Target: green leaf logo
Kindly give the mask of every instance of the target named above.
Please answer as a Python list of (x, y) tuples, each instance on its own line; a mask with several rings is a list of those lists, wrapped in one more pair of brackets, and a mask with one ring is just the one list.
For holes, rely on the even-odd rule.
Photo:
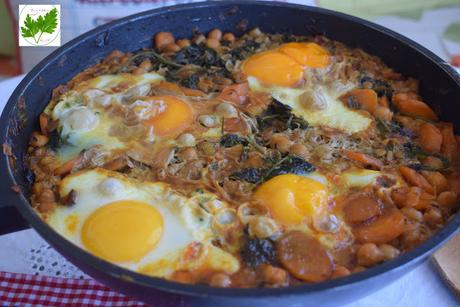
[(47, 33), (51, 34), (54, 33), (57, 27), (58, 19), (58, 13), (56, 8), (54, 8), (43, 16), (41, 14), (35, 21), (28, 13), (25, 19), (23, 28), (21, 26), (21, 34), (24, 38), (29, 37), (34, 39), (35, 43), (39, 43), (43, 33)]

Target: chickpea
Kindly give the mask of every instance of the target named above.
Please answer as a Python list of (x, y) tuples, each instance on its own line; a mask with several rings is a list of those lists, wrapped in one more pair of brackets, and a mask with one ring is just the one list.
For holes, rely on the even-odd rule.
[(443, 168), (443, 163), (441, 159), (431, 156), (427, 156), (429, 157), (424, 158), (422, 162), (425, 166), (435, 169), (439, 169)]
[(37, 194), (36, 195), (40, 194), (44, 187), (43, 188), (43, 183), (41, 182), (35, 182), (32, 187), (32, 190), (33, 194)]
[(170, 52), (170, 53), (179, 51), (181, 49), (177, 44), (173, 43), (172, 43), (170, 44), (169, 44), (164, 47), (164, 51), (166, 52)]
[(135, 68), (132, 72), (133, 75), (141, 75), (145, 73), (146, 72), (143, 68), (137, 67), (139, 68)]
[(154, 40), (155, 44), (155, 48), (159, 50), (163, 50), (163, 48), (170, 44), (173, 44), (175, 40), (173, 35), (169, 32), (159, 32), (155, 35)]
[(223, 273), (216, 273), (211, 277), (210, 284), (211, 286), (216, 287), (225, 288), (230, 287), (232, 282), (230, 277), (227, 274)]
[(336, 265), (332, 275), (333, 280), (335, 278), (337, 278), (347, 276), (351, 274), (350, 270), (349, 270), (345, 267), (340, 265)]
[(308, 152), (307, 148), (304, 145), (296, 143), (297, 144), (293, 144), (289, 149), (289, 152), (292, 154), (302, 157), (304, 157)]
[(198, 117), (198, 120), (201, 125), (208, 128), (215, 127), (218, 125), (218, 120), (215, 116), (211, 115), (202, 115)]
[(382, 251), (378, 248), (376, 244), (372, 243), (366, 243), (362, 245), (361, 245), (357, 252), (358, 264), (367, 267), (372, 266), (380, 262), (384, 259), (384, 255)]
[(199, 35), (193, 38), (195, 44), (200, 44), (206, 41), (206, 37), (202, 34)]
[(199, 151), (205, 155), (209, 156), (214, 154), (216, 150), (215, 145), (216, 144), (206, 141), (199, 143), (197, 147), (198, 147)]
[(408, 207), (403, 207), (401, 210), (402, 213), (410, 219), (421, 222), (422, 221), (423, 221), (423, 213), (414, 208)]
[(374, 114), (375, 117), (382, 120), (391, 121), (392, 117), (393, 117), (393, 113), (390, 109), (386, 107), (378, 106), (375, 111)]
[(283, 269), (269, 265), (264, 265), (262, 269), (262, 275), (265, 282), (266, 283), (273, 285), (282, 285), (285, 281), (287, 277), (287, 272)]
[(140, 64), (139, 67), (140, 68), (141, 68), (145, 70), (146, 71), (150, 70), (152, 68), (152, 64), (150, 60), (148, 59), (143, 60)]
[(262, 216), (256, 216), (258, 217), (254, 217), (249, 221), (248, 226), (248, 231), (250, 235), (259, 238), (264, 238), (271, 237), (275, 235), (279, 234), (279, 232), (280, 228), (274, 220), (268, 217)]
[(54, 193), (51, 189), (47, 188), (44, 188), (41, 192), (41, 193), (38, 200), (39, 200), (40, 203), (46, 203), (55, 202), (56, 200)]
[(451, 191), (445, 191), (441, 193), (440, 193), (437, 198), (437, 201), (440, 206), (451, 206), (455, 205), (457, 201), (457, 197), (455, 193)]
[(382, 251), (384, 260), (389, 260), (397, 257), (398, 255), (399, 257), (400, 252), (398, 249), (388, 244), (383, 244), (379, 246), (380, 250)]
[(292, 142), (286, 135), (279, 133), (277, 133), (272, 136), (270, 141), (273, 146), (279, 150), (284, 153), (289, 151), (290, 147), (292, 146)]
[(249, 34), (250, 36), (255, 37), (262, 35), (262, 34), (261, 30), (257, 27), (253, 29), (249, 32)]
[(212, 49), (216, 49), (216, 48), (220, 47), (220, 43), (219, 40), (218, 40), (214, 38), (208, 38), (206, 41), (206, 46)]
[(221, 116), (227, 118), (233, 118), (238, 117), (238, 112), (236, 108), (231, 104), (226, 102), (224, 102), (217, 105), (216, 109), (216, 113)]
[(216, 28), (217, 29), (214, 29), (208, 33), (208, 39), (212, 38), (218, 40), (219, 42), (222, 38), (222, 32), (221, 30)]
[(192, 134), (188, 133), (183, 133), (185, 134), (180, 135), (177, 141), (180, 146), (188, 147), (195, 146), (196, 142), (196, 140), (194, 136)]
[(108, 59), (119, 58), (120, 58), (124, 56), (124, 53), (122, 51), (118, 50), (114, 50), (106, 57), (107, 61)]
[(246, 268), (239, 271), (232, 275), (232, 283), (234, 287), (245, 287), (256, 286), (258, 282), (257, 277), (254, 271)]
[(40, 203), (38, 207), (38, 210), (43, 213), (49, 212), (53, 211), (56, 207), (57, 206), (56, 202), (43, 202), (45, 203)]
[(432, 207), (426, 211), (424, 215), (424, 218), (425, 222), (432, 226), (435, 226), (442, 223), (443, 221), (442, 213), (441, 212), (438, 208), (434, 207)]
[(198, 155), (196, 149), (192, 147), (187, 147), (185, 148), (179, 152), (178, 156), (183, 160), (186, 161), (192, 161), (198, 159)]
[(233, 33), (228, 32), (222, 35), (224, 36), (222, 37), (224, 41), (227, 41), (233, 43), (235, 41), (235, 37)]
[(191, 43), (189, 39), (179, 39), (181, 40), (177, 40), (176, 43), (181, 49), (185, 48), (191, 45)]
[(258, 154), (254, 152), (250, 152), (248, 156), (248, 158), (246, 162), (249, 167), (254, 167), (258, 168), (262, 167), (264, 162), (262, 157)]
[(352, 273), (356, 273), (361, 272), (366, 270), (366, 268), (362, 266), (358, 266), (354, 268), (353, 267)]
[(193, 275), (189, 272), (187, 271), (177, 271), (173, 273), (171, 277), (171, 280), (181, 283), (189, 284), (193, 284), (195, 283), (195, 279)]

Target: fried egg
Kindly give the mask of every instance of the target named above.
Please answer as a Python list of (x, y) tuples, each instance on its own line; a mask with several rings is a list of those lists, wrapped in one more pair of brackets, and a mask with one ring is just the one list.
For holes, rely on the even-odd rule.
[(164, 77), (155, 73), (148, 73), (140, 75), (123, 74), (115, 75), (103, 75), (81, 82), (72, 90), (62, 95), (55, 106), (48, 106), (44, 113), (50, 115), (51, 119), (59, 121), (58, 131), (60, 147), (56, 157), (62, 161), (67, 161), (82, 151), (96, 145), (102, 145), (102, 150), (109, 151), (130, 147), (111, 134), (111, 128), (123, 125), (123, 117), (117, 116), (106, 111), (108, 106), (121, 105), (129, 99), (150, 93), (150, 84), (162, 81)]
[(175, 271), (185, 269), (200, 269), (204, 266), (210, 269), (230, 273), (239, 270), (239, 261), (229, 253), (210, 243), (216, 237), (211, 227), (212, 215), (202, 210), (199, 203), (204, 199), (216, 201), (216, 195), (202, 191), (199, 196), (188, 198), (174, 191), (167, 184), (158, 182), (140, 182), (115, 172), (97, 168), (72, 174), (63, 179), (59, 191), (62, 198), (72, 192), (75, 196), (74, 204), (67, 206), (59, 206), (47, 218), (48, 224), (60, 234), (78, 246), (103, 259), (129, 269), (160, 277), (167, 277)]
[(322, 68), (328, 66), (330, 61), (328, 52), (322, 47), (315, 43), (294, 43), (282, 44), (279, 48), (258, 53), (250, 57), (243, 63), (242, 68), (243, 72), (248, 76), (252, 76), (265, 85), (270, 86), (292, 87), (300, 84), (303, 79), (304, 69), (309, 68)]
[[(345, 223), (341, 214), (334, 209), (335, 199), (349, 194), (350, 189), (363, 188), (375, 185), (379, 177), (384, 175), (393, 179), (396, 186), (401, 184), (401, 180), (390, 174), (385, 174), (379, 171), (354, 168), (343, 172), (339, 175), (329, 178), (317, 171), (303, 175), (287, 174), (275, 176), (262, 184), (254, 191), (253, 198), (268, 209), (272, 218), (286, 229), (292, 229), (304, 231), (318, 238), (320, 242), (329, 248), (335, 248), (339, 245), (343, 247), (344, 242), (352, 243), (352, 235), (349, 226)], [(326, 230), (318, 232), (318, 228)], [(379, 188), (382, 192), (386, 188)]]
[(117, 153), (121, 153), (133, 147), (138, 142), (152, 144), (162, 138), (166, 141), (173, 139), (191, 124), (195, 118), (193, 110), (184, 98), (169, 95), (157, 96), (150, 96), (151, 85), (162, 81), (164, 77), (155, 73), (147, 73), (140, 75), (123, 74), (117, 75), (103, 75), (80, 83), (72, 90), (62, 95), (55, 106), (44, 111), (54, 120), (58, 120), (59, 146), (57, 154), (57, 159), (62, 162), (70, 160), (81, 152), (98, 144), (106, 162)]
[(345, 87), (337, 88), (316, 84), (310, 79), (305, 80), (306, 71), (313, 69), (325, 69), (331, 62), (328, 51), (315, 43), (290, 43), (282, 45), (276, 49), (255, 54), (244, 61), (241, 68), (246, 77), (251, 91), (268, 93), (275, 99), (291, 107), (294, 114), (303, 118), (313, 125), (334, 128), (350, 133), (355, 133), (367, 129), (372, 121), (368, 116), (347, 108), (338, 98), (344, 94)]

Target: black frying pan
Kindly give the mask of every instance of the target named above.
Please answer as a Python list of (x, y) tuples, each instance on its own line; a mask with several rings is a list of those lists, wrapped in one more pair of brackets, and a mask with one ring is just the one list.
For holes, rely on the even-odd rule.
[[(22, 162), (31, 132), (38, 129), (38, 116), (49, 101), (52, 89), (69, 81), (74, 75), (97, 62), (113, 50), (134, 51), (144, 47), (151, 47), (153, 34), (159, 31), (172, 31), (176, 37), (191, 37), (193, 27), (205, 33), (215, 27), (240, 34), (234, 27), (242, 20), (246, 20), (250, 29), (257, 26), (267, 32), (306, 35), (322, 34), (353, 47), (358, 47), (381, 58), (386, 64), (404, 74), (420, 80), (421, 95), (438, 111), (442, 119), (451, 122), (460, 128), (460, 77), (444, 61), (414, 42), (387, 29), (361, 19), (322, 9), (283, 3), (251, 1), (219, 1), (217, 2), (197, 3), (157, 9), (118, 20), (91, 31), (71, 41), (47, 57), (26, 76), (13, 93), (2, 114), (0, 124), (0, 143), (7, 143), (13, 149), (13, 158), (0, 153), (0, 215), (1, 219), (0, 230), (4, 233), (30, 225), (57, 250), (82, 270), (96, 279), (117, 290), (158, 306), (164, 305), (173, 306), (183, 305), (214, 306), (218, 305), (255, 306), (318, 305), (333, 305), (342, 304), (364, 296), (392, 282), (422, 262), (438, 247), (457, 231), (460, 225), (460, 215), (455, 215), (448, 224), (425, 243), (408, 253), (378, 266), (350, 276), (317, 284), (275, 289), (223, 289), (200, 285), (186, 285), (141, 275), (114, 265), (93, 256), (64, 239), (43, 222), (31, 208), (28, 199), (30, 187), (30, 175)], [(18, 185), (23, 193), (16, 193), (11, 190), (12, 185)], [(14, 165), (10, 164), (11, 159), (15, 160)]]

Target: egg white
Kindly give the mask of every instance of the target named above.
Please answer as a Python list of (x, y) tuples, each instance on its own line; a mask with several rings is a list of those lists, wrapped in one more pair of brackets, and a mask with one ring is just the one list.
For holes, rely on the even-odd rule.
[(344, 106), (342, 102), (338, 98), (342, 93), (338, 93), (326, 87), (320, 86), (327, 106), (321, 110), (313, 110), (306, 107), (300, 102), (301, 95), (305, 93), (306, 89), (302, 88), (292, 88), (276, 86), (266, 86), (253, 77), (250, 76), (247, 78), (249, 86), (252, 91), (269, 93), (275, 99), (286, 105), (290, 106), (294, 114), (306, 120), (309, 124), (317, 126), (324, 126), (341, 130), (351, 134), (361, 131), (366, 130), (372, 122), (370, 118), (351, 110)]
[[(62, 143), (57, 153), (57, 159), (64, 162), (79, 154), (82, 150), (87, 149), (95, 145), (101, 145), (101, 150), (109, 153), (108, 156), (115, 150), (120, 150), (129, 148), (129, 143), (121, 141), (110, 133), (111, 128), (122, 125), (123, 118), (107, 113), (106, 108), (111, 105), (123, 104), (126, 99), (140, 95), (150, 90), (150, 85), (160, 82), (165, 79), (157, 73), (147, 73), (139, 75), (126, 74), (112, 75), (102, 75), (79, 83), (75, 88), (61, 96), (57, 104), (52, 108), (47, 108), (44, 112), (50, 115), (53, 120), (59, 120), (59, 124), (58, 129)], [(96, 124), (78, 129), (68, 124), (72, 115), (83, 110), (96, 119)], [(80, 122), (85, 122), (85, 117), (81, 116)], [(118, 86), (123, 89), (117, 89)]]
[[(198, 198), (189, 199), (171, 189), (168, 184), (157, 182), (141, 182), (127, 177), (121, 174), (103, 169), (96, 169), (82, 171), (68, 176), (61, 183), (59, 192), (62, 197), (74, 189), (77, 196), (75, 204), (71, 206), (59, 206), (48, 216), (47, 221), (51, 227), (71, 242), (84, 249), (81, 237), (81, 233), (84, 222), (96, 209), (115, 201), (126, 200), (139, 201), (150, 205), (158, 211), (163, 219), (163, 234), (157, 245), (145, 256), (138, 262), (125, 262), (116, 264), (129, 269), (160, 277), (167, 277), (177, 270), (204, 265), (214, 264), (214, 269), (231, 273), (239, 269), (239, 262), (234, 256), (212, 245), (210, 241), (216, 237), (210, 227), (212, 216), (199, 209)], [(198, 242), (202, 244), (201, 254), (191, 262), (183, 261), (183, 255), (189, 246)], [(217, 197), (207, 192), (202, 196), (211, 199)], [(223, 263), (213, 259), (214, 257), (223, 258)]]

